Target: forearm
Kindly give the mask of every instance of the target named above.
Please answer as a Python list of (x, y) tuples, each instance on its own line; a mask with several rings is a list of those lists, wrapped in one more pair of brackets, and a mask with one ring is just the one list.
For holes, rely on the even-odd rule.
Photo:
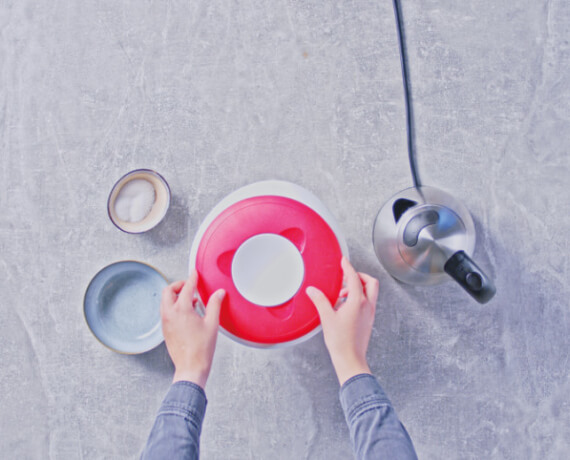
[(141, 457), (142, 460), (173, 458), (198, 459), (199, 455), (199, 441), (202, 423), (205, 413), (207, 402), (205, 394), (202, 388), (192, 382), (181, 381), (172, 384), (160, 408), (146, 445)]
[(376, 459), (380, 458), (401, 459), (417, 459), (411, 439), (396, 414), (388, 398), (380, 386), (375, 377), (369, 374), (361, 374), (353, 377), (345, 382), (340, 391), (340, 400), (350, 432), (354, 450), (357, 459)]

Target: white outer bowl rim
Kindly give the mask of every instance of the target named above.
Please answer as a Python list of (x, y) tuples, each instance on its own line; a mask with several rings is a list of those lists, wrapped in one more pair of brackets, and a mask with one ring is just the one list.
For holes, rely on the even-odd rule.
[[(266, 180), (247, 185), (236, 190), (225, 197), (208, 213), (200, 225), (195, 236), (191, 246), (189, 261), (189, 271), (195, 268), (198, 248), (205, 233), (214, 220), (225, 210), (236, 203), (246, 199), (261, 196), (279, 196), (292, 199), (306, 205), (322, 217), (334, 233), (344, 256), (349, 258), (349, 252), (345, 237), (337, 220), (324, 204), (313, 193), (301, 186), (287, 181), (277, 180)], [(221, 332), (236, 342), (256, 348), (281, 348), (306, 341), (321, 331), (320, 325), (307, 334), (291, 341), (269, 344), (247, 341), (236, 336), (220, 326)], [(203, 302), (197, 292), (199, 300), (203, 306)]]

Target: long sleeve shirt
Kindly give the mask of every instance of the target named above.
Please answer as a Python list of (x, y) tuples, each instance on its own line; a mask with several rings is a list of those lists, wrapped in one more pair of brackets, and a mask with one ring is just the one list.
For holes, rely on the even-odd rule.
[(161, 405), (146, 445), (141, 457), (142, 460), (183, 459), (199, 459), (199, 440), (207, 403), (205, 392), (200, 386), (191, 382), (180, 381), (171, 385), (169, 390)]
[(392, 460), (417, 459), (412, 442), (406, 430), (397, 416), (391, 403), (375, 377), (369, 374), (359, 374), (346, 381), (340, 389), (340, 400), (349, 430), (354, 452), (357, 459), (388, 459)]
[[(340, 399), (350, 433), (354, 451), (357, 459), (417, 459), (414, 448), (409, 436), (396, 414), (389, 400), (374, 376), (367, 374), (359, 374), (346, 381), (340, 389)], [(194, 383), (181, 381), (172, 385), (162, 403), (141, 458), (142, 460), (159, 459), (199, 459), (199, 439), (207, 402), (204, 390)]]

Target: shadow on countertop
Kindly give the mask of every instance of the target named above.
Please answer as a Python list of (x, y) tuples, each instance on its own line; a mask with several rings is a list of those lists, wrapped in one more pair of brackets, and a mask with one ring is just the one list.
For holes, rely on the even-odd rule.
[(179, 195), (172, 195), (170, 207), (163, 221), (154, 228), (145, 234), (145, 238), (149, 239), (154, 244), (161, 247), (173, 246), (186, 238), (188, 232), (189, 220), (190, 216), (186, 202)]
[(129, 358), (131, 358), (145, 368), (146, 371), (151, 374), (158, 374), (162, 376), (172, 377), (174, 374), (174, 366), (169, 356), (165, 343), (163, 341), (159, 346), (145, 353), (130, 356)]

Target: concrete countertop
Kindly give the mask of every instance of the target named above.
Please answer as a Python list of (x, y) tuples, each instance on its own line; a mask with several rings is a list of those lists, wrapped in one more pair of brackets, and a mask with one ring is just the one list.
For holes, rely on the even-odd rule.
[[(92, 276), (106, 264), (127, 258), (156, 265), (171, 281), (186, 277), (190, 244), (200, 222), (219, 199), (240, 186), (270, 177), (292, 181), (314, 191), (337, 217), (346, 234), (354, 266), (380, 279), (381, 290), (369, 353), (370, 366), (390, 396), (422, 459), (565, 458), (570, 450), (570, 336), (568, 240), (570, 213), (568, 134), (570, 130), (570, 3), (562, 1), (403, 1), (417, 129), (419, 169), (424, 183), (445, 189), (463, 202), (475, 218), (478, 240), (474, 257), (496, 281), (498, 295), (486, 306), (478, 305), (452, 283), (430, 288), (405, 286), (392, 279), (376, 260), (370, 239), (375, 213), (392, 194), (411, 185), (406, 155), (404, 103), (392, 2), (202, 1), (24, 1), (0, 3), (0, 283), (2, 295), (0, 322), (0, 458), (67, 459), (137, 458), (174, 371), (164, 345), (144, 355), (124, 356), (109, 351), (93, 338), (83, 319), (82, 296)], [(320, 334), (295, 348), (270, 351), (245, 348), (221, 336), (207, 389), (209, 403), (202, 436), (203, 459), (351, 459), (350, 440), (338, 399), (338, 386)], [(172, 187), (173, 203), (165, 222), (145, 235), (126, 235), (116, 229), (106, 215), (106, 199), (114, 182), (126, 172), (144, 166), (161, 172)]]

